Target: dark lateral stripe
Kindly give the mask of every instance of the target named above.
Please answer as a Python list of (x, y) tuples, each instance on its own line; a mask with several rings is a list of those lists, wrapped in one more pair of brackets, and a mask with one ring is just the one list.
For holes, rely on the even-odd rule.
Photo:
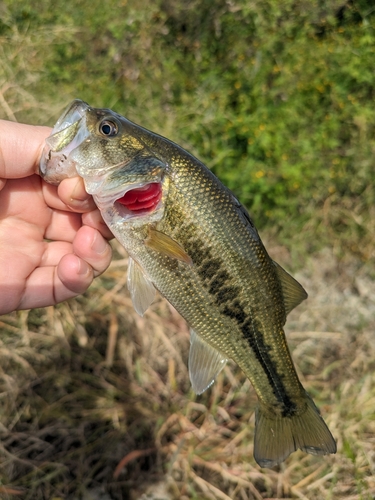
[(283, 406), (283, 416), (290, 416), (295, 412), (296, 406), (289, 396), (282, 381), (283, 375), (278, 373), (275, 365), (270, 355), (271, 347), (264, 342), (263, 336), (260, 331), (253, 322), (247, 315), (238, 297), (240, 292), (239, 287), (231, 286), (231, 279), (229, 274), (219, 266), (217, 272), (210, 282), (209, 291), (214, 297), (223, 314), (235, 321), (236, 321), (242, 333), (263, 369), (266, 375), (273, 392), (276, 398)]
[(198, 272), (202, 278), (208, 281), (212, 279), (216, 274), (218, 269), (218, 264), (220, 263), (216, 260), (212, 260), (214, 259), (207, 260), (205, 259), (202, 264), (199, 268)]
[(289, 397), (282, 381), (283, 375), (278, 373), (273, 361), (270, 356), (271, 347), (265, 343), (261, 332), (247, 315), (239, 299), (240, 288), (233, 285), (231, 277), (227, 271), (223, 260), (213, 255), (211, 250), (206, 246), (204, 242), (197, 238), (193, 227), (188, 227), (184, 226), (184, 233), (180, 235), (184, 244), (184, 249), (194, 262), (197, 271), (212, 297), (213, 297), (223, 314), (237, 322), (238, 326), (264, 371), (277, 401), (283, 405), (283, 416), (290, 416), (296, 411), (296, 406)]
[(296, 409), (296, 405), (289, 397), (282, 381), (283, 375), (278, 373), (276, 368), (269, 354), (271, 347), (264, 343), (263, 336), (255, 326), (249, 317), (242, 325), (239, 325), (241, 330), (242, 331), (257, 359), (261, 365), (267, 377), (276, 399), (283, 404), (283, 410), (282, 414), (284, 417), (293, 415)]
[(246, 320), (246, 314), (239, 301), (240, 300), (234, 300), (230, 305), (228, 304), (225, 305), (222, 311), (225, 315), (236, 321), (240, 325), (242, 325)]

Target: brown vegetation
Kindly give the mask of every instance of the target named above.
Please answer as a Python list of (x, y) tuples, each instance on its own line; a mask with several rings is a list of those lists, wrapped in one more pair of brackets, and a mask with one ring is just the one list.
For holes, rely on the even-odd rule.
[[(186, 367), (189, 342), (188, 331), (183, 319), (160, 297), (142, 319), (134, 312), (125, 284), (127, 260), (124, 250), (116, 244), (116, 258), (108, 271), (85, 296), (52, 308), (11, 314), (1, 318), (1, 464), (2, 498), (166, 499), (231, 499), (298, 498), (311, 500), (324, 498), (371, 499), (375, 493), (375, 380), (374, 303), (375, 285), (364, 267), (341, 265), (328, 250), (309, 260), (297, 277), (309, 291), (311, 298), (291, 313), (287, 326), (288, 338), (301, 379), (318, 404), (338, 443), (337, 456), (313, 457), (300, 452), (295, 453), (277, 470), (260, 469), (252, 459), (255, 398), (251, 385), (236, 366), (229, 364), (211, 390), (197, 398), (191, 391)], [(287, 266), (290, 256), (284, 247), (273, 247), (272, 255)]]

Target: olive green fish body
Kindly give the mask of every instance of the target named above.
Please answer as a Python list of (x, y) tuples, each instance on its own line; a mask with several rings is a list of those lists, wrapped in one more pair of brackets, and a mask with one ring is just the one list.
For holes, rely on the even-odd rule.
[(130, 253), (146, 272), (159, 291), (182, 315), (193, 329), (210, 344), (238, 364), (253, 383), (259, 397), (265, 404), (279, 408), (286, 414), (295, 406), (292, 400), (301, 397), (302, 389), (295, 372), (286, 343), (283, 327), (286, 317), (281, 288), (275, 266), (265, 250), (256, 231), (246, 214), (232, 195), (209, 175), (203, 177), (201, 169), (187, 162), (176, 184), (171, 180), (169, 197), (163, 220), (156, 224), (156, 229), (180, 243), (193, 262), (192, 267), (141, 245), (147, 236), (143, 228), (138, 231), (138, 237), (130, 237), (129, 231), (122, 236)]
[[(193, 388), (200, 394), (209, 386), (228, 358), (236, 362), (253, 384), (260, 402), (257, 410), (254, 455), (260, 466), (272, 466), (284, 460), (290, 453), (299, 448), (314, 454), (336, 453), (336, 445), (326, 425), (298, 379), (288, 348), (283, 328), (288, 312), (307, 296), (301, 286), (269, 257), (247, 212), (228, 189), (198, 160), (177, 145), (132, 123), (109, 110), (96, 110), (77, 100), (58, 123), (41, 164), (42, 175), (55, 181), (57, 170), (61, 171), (61, 161), (54, 157), (64, 156), (64, 167), (71, 172), (72, 164), (84, 179), (88, 192), (92, 193), (107, 224), (129, 253), (132, 260), (128, 280), (136, 309), (143, 313), (152, 299), (153, 286), (180, 312), (193, 330), (189, 366)], [(66, 137), (77, 129), (77, 114), (80, 121), (81, 143), (69, 149)]]

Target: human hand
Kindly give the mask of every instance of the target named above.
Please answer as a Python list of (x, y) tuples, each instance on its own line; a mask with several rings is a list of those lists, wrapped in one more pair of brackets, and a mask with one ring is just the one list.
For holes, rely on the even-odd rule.
[(112, 237), (92, 199), (85, 191), (82, 180), (77, 177), (64, 180), (58, 187), (47, 184), (38, 174), (39, 160), (45, 139), (51, 132), (47, 127), (37, 127), (0, 120), (0, 315), (14, 310), (41, 307), (56, 304), (84, 292), (89, 286), (94, 278), (103, 272), (109, 265), (111, 258), (111, 248), (106, 239)]

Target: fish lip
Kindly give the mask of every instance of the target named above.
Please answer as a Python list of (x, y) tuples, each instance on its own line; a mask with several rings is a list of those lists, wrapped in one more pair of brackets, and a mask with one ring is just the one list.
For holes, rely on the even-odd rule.
[(49, 137), (46, 139), (39, 166), (39, 171), (42, 177), (51, 184), (58, 184), (64, 178), (77, 175), (75, 164), (69, 157), (70, 153), (81, 144), (88, 136), (88, 132), (85, 126), (85, 114), (91, 109), (89, 105), (83, 101), (76, 99), (70, 104), (58, 119)]
[(79, 99), (74, 99), (70, 104), (63, 112), (57, 121), (52, 131), (51, 136), (67, 128), (72, 125), (77, 121), (79, 121), (90, 107), (87, 103)]

